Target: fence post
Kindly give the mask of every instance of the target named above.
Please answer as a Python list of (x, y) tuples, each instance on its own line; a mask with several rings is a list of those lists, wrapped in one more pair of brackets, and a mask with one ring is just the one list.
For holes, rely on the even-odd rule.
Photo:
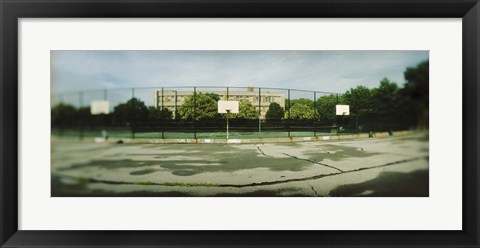
[[(130, 122), (131, 138), (133, 139), (135, 138), (135, 134), (134, 129), (131, 123)], [(131, 91), (131, 99), (134, 99), (135, 97), (135, 88), (132, 88)], [(155, 98), (157, 97), (157, 93), (155, 91)], [(155, 103), (155, 100), (154, 101)]]
[[(106, 137), (108, 137), (107, 124), (107, 114), (102, 114), (103, 118), (103, 124)], [(107, 89), (104, 89), (103, 93), (104, 97), (103, 95), (105, 101), (109, 100), (108, 99), (107, 93), (108, 95)]]
[(291, 105), (290, 98), (290, 89), (288, 89), (288, 105), (287, 120), (287, 129), (289, 139), (290, 137), (290, 110), (291, 106), (290, 103)]
[[(83, 140), (84, 136), (84, 125), (83, 120), (84, 122), (83, 117), (80, 121), (80, 140)], [(83, 105), (83, 92), (79, 92), (79, 108), (81, 109)]]
[(162, 102), (161, 115), (162, 131), (162, 139), (164, 139), (164, 112), (164, 87), (161, 88), (162, 92)]
[[(339, 129), (338, 125), (339, 117), (335, 112), (336, 116), (335, 114), (335, 128), (337, 136), (339, 135)], [(337, 106), (339, 102), (338, 93), (336, 95), (336, 104)]]
[[(318, 112), (316, 106), (316, 93), (314, 90), (314, 103), (313, 101), (314, 107), (314, 114), (316, 114)], [(316, 124), (317, 120), (318, 119), (314, 118), (313, 128), (315, 138), (317, 136), (316, 133)]]
[(261, 137), (261, 89), (259, 86), (259, 118), (258, 116), (259, 122), (259, 137)]
[(359, 115), (355, 114), (355, 120), (356, 118), (355, 122), (356, 120), (356, 124), (355, 131), (356, 129), (356, 134), (358, 134), (358, 116)]
[(194, 101), (194, 106), (193, 121), (194, 137), (195, 141), (197, 139), (196, 132), (196, 87), (194, 87), (194, 93), (193, 97)]
[(177, 101), (178, 99), (177, 94), (177, 90), (174, 90), (174, 108), (173, 119), (176, 120), (177, 118)]

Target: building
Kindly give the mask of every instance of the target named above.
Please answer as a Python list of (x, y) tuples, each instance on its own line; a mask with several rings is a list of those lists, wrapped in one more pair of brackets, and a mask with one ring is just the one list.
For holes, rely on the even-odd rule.
[[(285, 94), (280, 92), (271, 92), (266, 89), (261, 90), (260, 93), (252, 87), (248, 87), (245, 91), (234, 90), (234, 91), (226, 89), (222, 91), (199, 91), (196, 93), (213, 93), (219, 95), (220, 99), (224, 100), (239, 101), (249, 101), (257, 110), (260, 108), (261, 119), (264, 119), (269, 107), (270, 103), (277, 102), (283, 109), (285, 106)], [(167, 108), (174, 113), (174, 119), (178, 109), (188, 97), (193, 97), (194, 91), (160, 90), (156, 90), (154, 93), (154, 106), (160, 109)]]

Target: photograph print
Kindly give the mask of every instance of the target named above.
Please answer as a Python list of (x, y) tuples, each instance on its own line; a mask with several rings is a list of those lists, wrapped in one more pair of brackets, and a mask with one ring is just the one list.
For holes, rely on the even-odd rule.
[(148, 51), (119, 50), (51, 50), (51, 197), (429, 197), (429, 51), (413, 50), (155, 50)]

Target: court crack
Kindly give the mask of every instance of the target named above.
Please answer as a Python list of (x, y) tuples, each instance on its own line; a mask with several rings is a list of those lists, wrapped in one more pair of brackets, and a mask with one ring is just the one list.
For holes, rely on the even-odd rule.
[(260, 152), (261, 154), (267, 157), (273, 157), (275, 156), (268, 155), (259, 147), (261, 146), (257, 146), (257, 148)]
[(300, 158), (296, 156), (285, 153), (282, 153), (285, 155), (292, 158), (299, 160), (305, 161), (316, 164), (323, 165), (323, 166), (331, 168), (336, 170), (340, 172), (344, 172), (344, 171), (340, 169), (333, 166), (331, 166), (327, 164), (321, 163), (313, 160), (302, 158)]
[(319, 196), (315, 189), (314, 188), (311, 184), (308, 184), (314, 193), (315, 196)]
[(334, 173), (317, 175), (309, 177), (302, 178), (298, 178), (282, 180), (253, 183), (240, 185), (238, 184), (219, 184), (218, 187), (229, 187), (240, 188), (247, 187), (262, 186), (273, 185), (292, 182), (298, 182), (311, 180), (320, 179), (326, 177), (335, 176), (343, 174), (352, 173), (365, 170), (373, 169), (395, 165), (424, 159), (428, 160), (429, 156), (421, 156), (423, 157), (418, 157), (402, 160), (392, 162), (380, 165), (369, 167), (363, 167), (356, 169), (345, 171)]
[[(313, 160), (302, 158), (292, 155), (285, 153), (281, 153), (288, 157), (293, 158), (299, 160), (306, 161), (312, 163), (317, 164), (334, 169), (340, 172), (342, 172), (344, 171), (340, 169), (330, 165), (319, 162)], [(257, 146), (258, 151), (263, 155), (263, 156), (268, 157), (274, 158), (274, 156), (266, 154), (260, 147), (261, 146)]]
[[(273, 185), (292, 182), (298, 182), (319, 179), (327, 177), (367, 170), (396, 165), (398, 164), (420, 160), (424, 159), (428, 160), (429, 156), (423, 156), (402, 160), (396, 161), (380, 165), (369, 167), (364, 167), (356, 169), (327, 174), (322, 174), (309, 177), (301, 178), (296, 178), (283, 180), (260, 182), (256, 183), (242, 184), (222, 184), (200, 183), (193, 183), (157, 182), (135, 182), (119, 181), (88, 178), (79, 177), (60, 173), (53, 173), (53, 175), (65, 178), (69, 178), (74, 179), (82, 183), (100, 183), (116, 185), (134, 185), (167, 186), (194, 187), (225, 187), (240, 188), (249, 187), (264, 186)], [(309, 184), (312, 190), (316, 193), (313, 187)]]

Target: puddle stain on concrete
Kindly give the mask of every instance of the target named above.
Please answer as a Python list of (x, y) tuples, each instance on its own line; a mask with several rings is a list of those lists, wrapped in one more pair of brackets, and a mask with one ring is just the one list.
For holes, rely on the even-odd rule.
[(302, 152), (312, 160), (317, 161), (322, 161), (327, 159), (333, 161), (340, 161), (349, 158), (361, 158), (370, 157), (376, 155), (383, 154), (378, 152), (371, 152), (365, 151), (360, 147), (345, 146), (337, 145), (325, 145), (319, 146), (319, 150)]
[(132, 175), (145, 175), (153, 173), (159, 171), (158, 169), (145, 169), (143, 170), (133, 171), (128, 174)]
[[(188, 176), (206, 172), (234, 172), (240, 170), (260, 168), (267, 168), (273, 171), (300, 171), (312, 167), (312, 164), (304, 161), (298, 161), (287, 158), (264, 157), (248, 156), (244, 155), (249, 151), (239, 151), (220, 158), (216, 158), (210, 161), (208, 157), (204, 159), (192, 160), (140, 160), (125, 159), (119, 160), (94, 160), (84, 163), (78, 163), (70, 165), (69, 167), (59, 168), (56, 170), (61, 171), (90, 169), (93, 167), (110, 170), (115, 170), (121, 168), (132, 168), (153, 167), (157, 166), (166, 169), (171, 170), (173, 175), (184, 176)], [(131, 172), (135, 175), (153, 173), (152, 168), (145, 168), (147, 169)]]

